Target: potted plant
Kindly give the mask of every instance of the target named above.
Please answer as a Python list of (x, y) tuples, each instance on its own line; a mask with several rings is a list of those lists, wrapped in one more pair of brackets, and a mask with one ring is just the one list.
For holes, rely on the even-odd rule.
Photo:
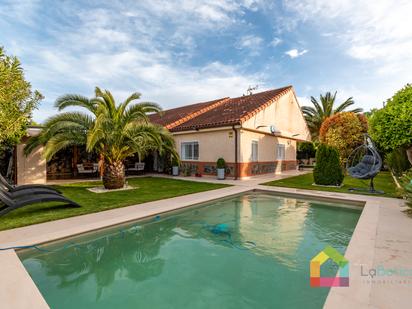
[(225, 179), (225, 173), (226, 163), (224, 159), (223, 158), (219, 158), (216, 163), (217, 169), (217, 179), (221, 180)]
[(191, 168), (190, 164), (186, 164), (185, 166), (184, 164), (183, 171), (184, 176), (188, 177), (191, 176)]
[(179, 174), (179, 163), (177, 159), (175, 157), (172, 161), (172, 175), (174, 176), (178, 176)]
[(195, 176), (198, 177), (202, 177), (202, 175), (199, 171), (199, 167), (197, 165), (196, 167), (196, 171)]

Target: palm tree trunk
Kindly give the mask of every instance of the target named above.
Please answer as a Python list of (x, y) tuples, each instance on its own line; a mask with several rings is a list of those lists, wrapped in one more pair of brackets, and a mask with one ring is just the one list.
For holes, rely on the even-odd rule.
[(106, 189), (118, 189), (123, 187), (125, 183), (125, 170), (123, 162), (119, 161), (115, 162), (112, 163), (112, 164), (105, 162), (104, 167), (103, 180), (103, 184)]

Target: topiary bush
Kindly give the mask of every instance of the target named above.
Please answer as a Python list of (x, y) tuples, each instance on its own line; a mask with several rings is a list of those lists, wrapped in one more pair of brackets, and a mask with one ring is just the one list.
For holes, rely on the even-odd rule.
[(178, 159), (176, 158), (172, 158), (171, 163), (173, 168), (173, 166), (179, 166), (180, 164), (178, 163), (180, 163)]
[(320, 141), (330, 146), (334, 147), (338, 150), (342, 167), (345, 165), (347, 159), (354, 149), (362, 144), (364, 140), (364, 135), (368, 130), (368, 126), (366, 117), (360, 114), (356, 114), (352, 112), (340, 112), (326, 119), (322, 124), (320, 131)]
[(325, 144), (320, 144), (317, 150), (316, 155), (316, 163), (313, 174), (315, 184), (322, 185), (328, 185), (339, 186), (342, 184), (344, 177), (339, 158), (339, 154), (336, 148), (329, 146)]
[(222, 158), (220, 158), (218, 159), (216, 164), (218, 169), (222, 169), (226, 167), (226, 163), (224, 159)]

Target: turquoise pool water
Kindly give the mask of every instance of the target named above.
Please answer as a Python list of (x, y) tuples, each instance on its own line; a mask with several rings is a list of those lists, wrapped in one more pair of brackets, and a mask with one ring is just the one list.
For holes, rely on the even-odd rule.
[[(309, 283), (309, 260), (328, 244), (344, 253), (360, 215), (360, 210), (334, 206), (327, 203), (273, 196), (263, 192), (255, 192), (213, 202), (176, 213), (162, 216), (81, 236), (42, 247), (47, 251), (27, 250), (19, 253), (21, 260), (51, 308), (89, 308), (237, 308), (321, 308), (327, 295), (329, 288), (310, 288)], [(336, 272), (335, 266), (330, 263), (322, 268), (322, 274)]]

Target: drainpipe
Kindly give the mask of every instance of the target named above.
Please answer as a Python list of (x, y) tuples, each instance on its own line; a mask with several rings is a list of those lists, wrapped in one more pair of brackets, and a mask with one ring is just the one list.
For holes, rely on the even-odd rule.
[(238, 136), (237, 131), (234, 125), (233, 124), (232, 128), (234, 132), (235, 138), (235, 162), (234, 179), (237, 180), (238, 178)]

